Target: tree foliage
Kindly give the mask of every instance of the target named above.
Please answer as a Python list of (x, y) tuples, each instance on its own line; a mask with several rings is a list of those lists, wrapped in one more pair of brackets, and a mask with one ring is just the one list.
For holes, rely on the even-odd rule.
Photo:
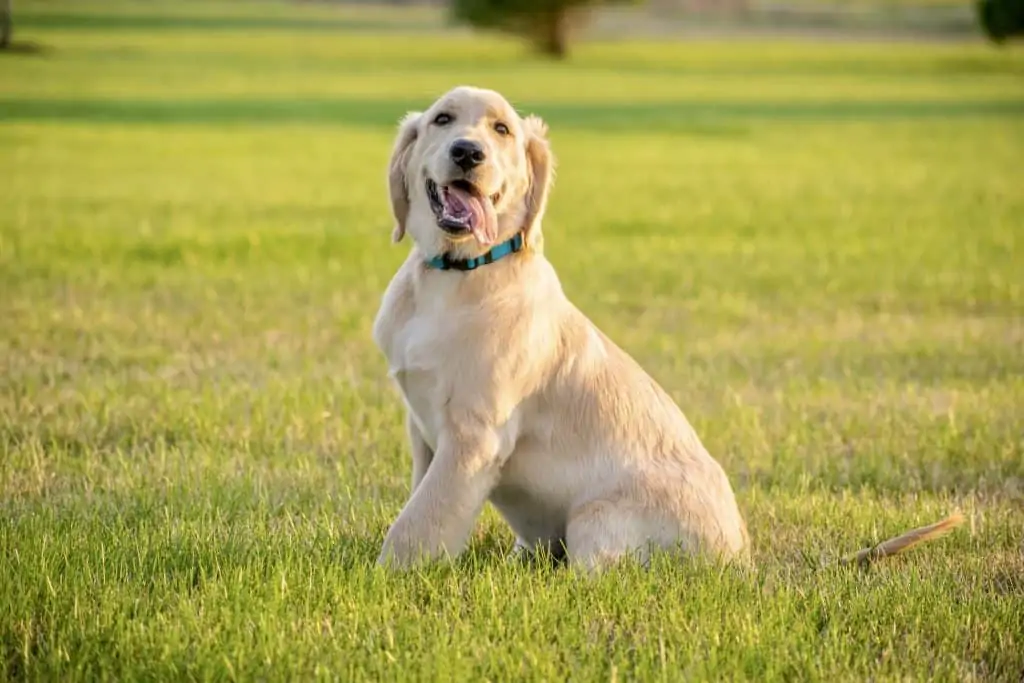
[(995, 42), (1002, 42), (1010, 37), (1024, 35), (1024, 0), (978, 0), (976, 7), (981, 25), (987, 36)]
[(480, 28), (505, 31), (526, 37), (543, 53), (559, 58), (567, 56), (571, 34), (586, 20), (589, 9), (604, 4), (638, 4), (641, 0), (453, 0), (452, 8), (455, 18)]

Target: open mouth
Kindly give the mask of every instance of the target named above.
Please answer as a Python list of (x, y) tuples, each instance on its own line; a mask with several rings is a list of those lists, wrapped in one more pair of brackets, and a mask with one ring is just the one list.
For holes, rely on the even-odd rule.
[(430, 204), (440, 228), (449, 234), (455, 236), (474, 236), (483, 245), (489, 244), (496, 239), (497, 225), (495, 205), (500, 198), (500, 192), (490, 196), (484, 196), (475, 185), (465, 180), (456, 180), (446, 185), (440, 185), (427, 178), (426, 189)]

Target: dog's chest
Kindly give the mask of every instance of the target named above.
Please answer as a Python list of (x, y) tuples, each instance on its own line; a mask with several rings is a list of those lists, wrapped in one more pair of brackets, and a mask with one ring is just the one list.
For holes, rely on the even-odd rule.
[(388, 355), (389, 373), (400, 389), (409, 410), (424, 439), (433, 450), (437, 448), (437, 438), (443, 423), (442, 409), (451, 390), (449, 367), (452, 341), (444, 329), (437, 325), (432, 316), (421, 314), (411, 316), (396, 327), (393, 340)]

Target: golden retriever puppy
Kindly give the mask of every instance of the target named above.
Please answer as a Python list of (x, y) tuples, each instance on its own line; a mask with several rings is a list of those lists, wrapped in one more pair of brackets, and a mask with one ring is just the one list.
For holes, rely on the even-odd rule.
[(374, 327), (374, 337), (404, 398), (413, 463), (412, 495), (387, 535), (379, 562), (401, 566), (462, 551), (485, 501), (490, 500), (514, 530), (519, 548), (567, 552), (572, 564), (593, 570), (628, 555), (644, 560), (654, 547), (733, 558), (747, 554), (747, 532), (728, 479), (670, 397), (623, 351), (607, 338), (566, 298), (554, 269), (541, 252), (541, 222), (555, 166), (543, 122), (536, 117), (521, 118), (500, 94), (487, 90), (458, 86), (421, 113), (411, 113), (402, 120), (388, 171), (396, 242), (408, 232), (415, 245), (386, 291)]
[[(408, 232), (415, 244), (384, 294), (373, 333), (407, 406), (406, 424), (413, 462), (411, 496), (386, 536), (378, 563), (402, 567), (462, 551), (485, 502), (490, 501), (514, 529), (519, 550), (545, 549), (586, 570), (596, 570), (627, 556), (646, 561), (653, 549), (664, 549), (745, 562), (749, 559), (748, 534), (728, 478), (673, 401), (637, 363), (596, 328), (565, 296), (555, 271), (542, 254), (541, 223), (555, 167), (544, 124), (537, 116), (521, 118), (502, 96), (489, 90), (458, 86), (440, 98), (425, 112), (408, 114), (400, 124), (388, 171), (396, 243)], [(843, 562), (866, 563), (940, 536), (963, 523), (956, 515), (844, 558)]]

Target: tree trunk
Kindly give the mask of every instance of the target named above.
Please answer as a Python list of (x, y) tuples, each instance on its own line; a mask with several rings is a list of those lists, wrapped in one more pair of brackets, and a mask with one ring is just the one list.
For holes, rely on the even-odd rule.
[(12, 33), (12, 6), (13, 0), (0, 0), (0, 50), (9, 47)]
[(568, 49), (571, 19), (569, 9), (562, 8), (551, 11), (542, 17), (538, 39), (538, 46), (543, 53), (558, 59), (564, 59), (568, 54)]

